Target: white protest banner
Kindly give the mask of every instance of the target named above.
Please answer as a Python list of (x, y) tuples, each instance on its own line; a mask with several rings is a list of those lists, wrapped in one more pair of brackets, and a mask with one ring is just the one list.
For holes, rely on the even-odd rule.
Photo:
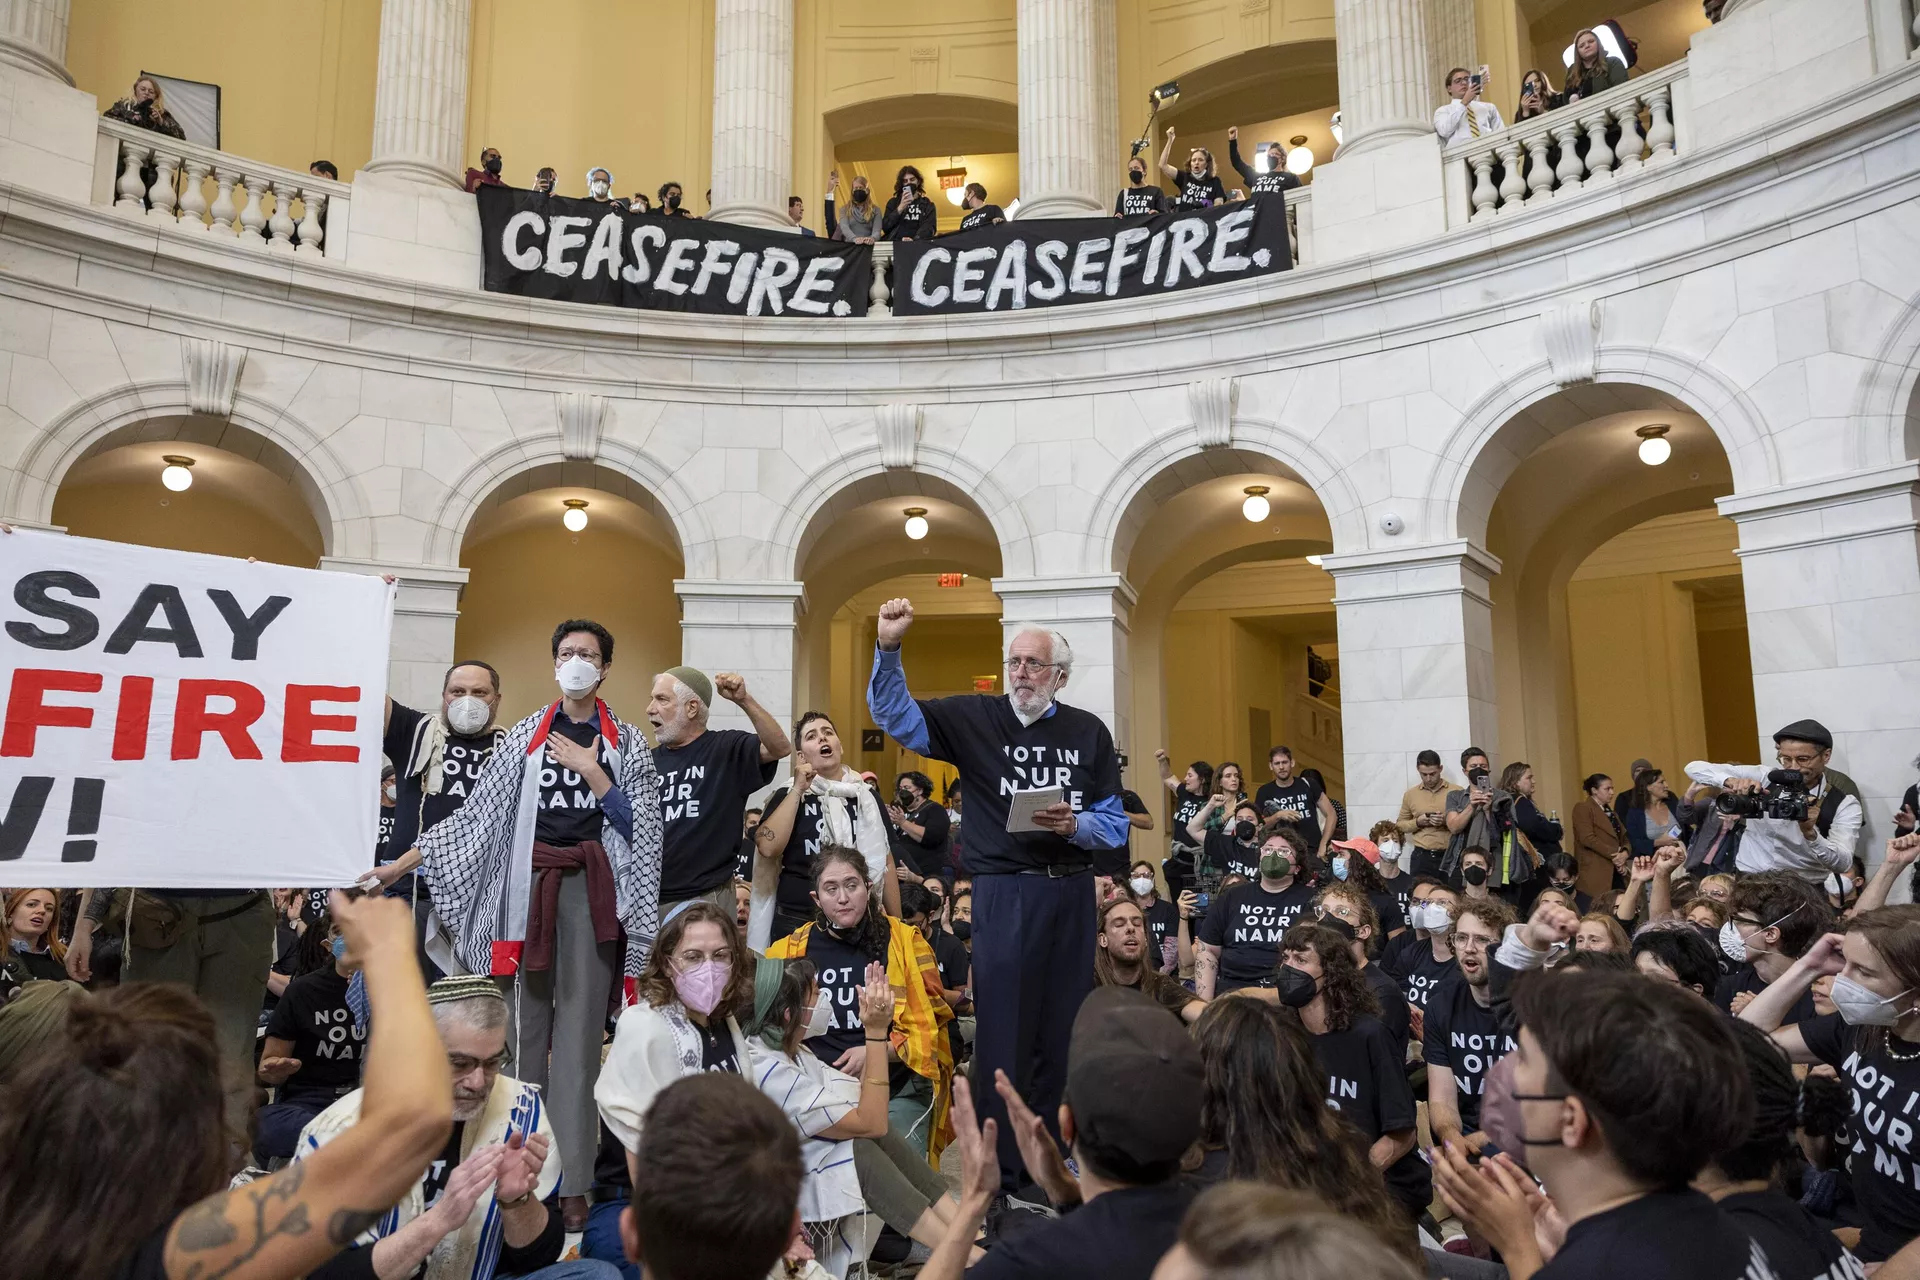
[(393, 589), (379, 579), (21, 530), (0, 535), (0, 639), (6, 702), (0, 738), (0, 884), (233, 889), (348, 885), (372, 867)]

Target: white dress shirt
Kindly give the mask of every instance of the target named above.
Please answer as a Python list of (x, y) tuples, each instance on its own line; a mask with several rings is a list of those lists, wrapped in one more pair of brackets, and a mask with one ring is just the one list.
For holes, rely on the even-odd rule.
[[(1798, 823), (1780, 819), (1747, 819), (1737, 852), (1736, 867), (1742, 873), (1776, 870), (1790, 871), (1812, 882), (1823, 882), (1829, 872), (1849, 872), (1864, 817), (1859, 800), (1851, 795), (1842, 796), (1826, 836), (1805, 837)], [(1684, 771), (1693, 782), (1723, 788), (1729, 779), (1740, 778), (1766, 783), (1771, 767), (1763, 765), (1727, 765), (1695, 760)], [(1825, 775), (1811, 792), (1809, 816), (1815, 815), (1830, 785)]]
[(1498, 108), (1481, 100), (1470, 104), (1454, 98), (1434, 112), (1434, 127), (1444, 147), (1472, 138), (1473, 134), (1467, 120), (1468, 108), (1470, 106), (1483, 138), (1505, 127)]

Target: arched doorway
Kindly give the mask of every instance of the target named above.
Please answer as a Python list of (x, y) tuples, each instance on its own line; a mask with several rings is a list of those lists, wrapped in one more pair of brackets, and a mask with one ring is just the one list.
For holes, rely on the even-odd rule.
[[(853, 482), (836, 493), (813, 515), (800, 541), (796, 565), (808, 596), (796, 667), (801, 709), (822, 709), (834, 718), (855, 768), (874, 771), (886, 785), (903, 769), (926, 771), (941, 795), (954, 770), (906, 751), (872, 724), (866, 705), (879, 606), (901, 595), (914, 601), (915, 621), (902, 657), (909, 687), (919, 698), (977, 691), (1000, 692), (1001, 604), (991, 585), (1001, 571), (1000, 548), (991, 526), (973, 499), (950, 481), (921, 473), (889, 472)], [(923, 539), (907, 536), (908, 511), (920, 512), (927, 525)]]
[[(868, 178), (877, 207), (884, 208), (900, 167), (911, 164), (920, 171), (939, 212), (941, 230), (955, 229), (964, 213), (957, 200), (966, 183), (978, 182), (987, 189), (990, 201), (1007, 210), (1019, 200), (1018, 130), (1017, 111), (1013, 101), (951, 93), (924, 93), (861, 102), (826, 112), (822, 124), (831, 167), (840, 173), (842, 208), (849, 197), (855, 175)], [(948, 171), (951, 183), (943, 189), (940, 171)]]
[[(1121, 745), (1129, 756), (1128, 785), (1148, 800), (1156, 816), (1155, 848), (1163, 857), (1167, 807), (1160, 803), (1154, 751), (1164, 746), (1180, 767), (1191, 759), (1240, 762), (1250, 792), (1270, 777), (1265, 764), (1268, 748), (1283, 743), (1292, 747), (1299, 767), (1319, 767), (1334, 798), (1344, 798), (1345, 779), (1332, 579), (1315, 562), (1333, 547), (1329, 520), (1316, 494), (1294, 472), (1262, 454), (1242, 449), (1219, 449), (1180, 458), (1149, 479), (1128, 502), (1113, 549), (1113, 565), (1139, 593), (1130, 621), (1134, 719), (1130, 742)], [(1257, 520), (1247, 518), (1249, 498), (1263, 499), (1269, 509)]]
[[(52, 522), (73, 535), (172, 549), (255, 559), (300, 567), (315, 568), (326, 550), (327, 513), (314, 482), (291, 454), (260, 435), (217, 418), (180, 416), (151, 419), (116, 431), (96, 443), (63, 475), (52, 506)], [(187, 479), (185, 488), (171, 489), (162, 479), (170, 464)]]
[[(651, 493), (625, 475), (591, 463), (553, 463), (527, 470), (498, 485), (479, 506), (465, 531), (459, 562), (470, 572), (455, 633), (456, 659), (476, 658), (494, 664), (502, 675), (502, 720), (509, 723), (556, 697), (550, 646), (552, 629), (564, 619), (586, 617), (603, 623), (615, 637), (616, 647), (605, 695), (615, 712), (634, 722), (642, 718), (653, 674), (681, 661), (680, 610), (673, 583), (683, 573), (680, 541), (670, 517)], [(586, 517), (577, 531), (564, 522), (571, 509)]]
[(1674, 778), (1691, 758), (1751, 759), (1757, 738), (1736, 530), (1713, 507), (1734, 486), (1727, 454), (1705, 420), (1677, 400), (1642, 388), (1616, 385), (1549, 397), (1504, 426), (1473, 466), (1494, 497), (1486, 522), (1486, 547), (1503, 565), (1491, 588), (1500, 763), (1523, 759), (1534, 766), (1541, 808), (1567, 810), (1580, 796), (1578, 780), (1595, 771), (1626, 780), (1632, 760), (1646, 758)]

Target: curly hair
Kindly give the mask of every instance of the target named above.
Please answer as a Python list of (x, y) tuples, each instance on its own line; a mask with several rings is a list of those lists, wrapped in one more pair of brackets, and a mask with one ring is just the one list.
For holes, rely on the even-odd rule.
[(1322, 973), (1319, 994), (1324, 1003), (1328, 1031), (1335, 1032), (1349, 1030), (1360, 1015), (1378, 1015), (1380, 1010), (1377, 998), (1362, 976), (1345, 939), (1337, 932), (1322, 925), (1303, 923), (1290, 926), (1280, 945), (1283, 953), (1310, 949), (1318, 959)]
[[(869, 896), (867, 909), (853, 937), (847, 940), (871, 958), (884, 962), (891, 942), (891, 928), (885, 915), (881, 894), (874, 891), (865, 857), (859, 851), (843, 846), (830, 844), (823, 847), (815, 859), (811, 874), (811, 882), (817, 899), (820, 882), (831, 866), (839, 865), (848, 867), (856, 871)], [(816, 900), (814, 925), (819, 928), (840, 934)]]
[(739, 931), (733, 911), (724, 909), (699, 898), (688, 904), (661, 927), (636, 982), (636, 997), (659, 1009), (680, 1001), (672, 980), (671, 959), (689, 926), (706, 921), (719, 927), (732, 956), (730, 977), (720, 1000), (708, 1016), (710, 1021), (724, 1022), (727, 1017), (750, 1015), (752, 1007), (754, 968)]
[(1193, 1028), (1204, 1070), (1198, 1149), (1225, 1151), (1228, 1177), (1264, 1183), (1317, 1196), (1337, 1212), (1359, 1222), (1409, 1260), (1419, 1258), (1417, 1240), (1404, 1213), (1389, 1196), (1380, 1172), (1371, 1165), (1356, 1131), (1327, 1106), (1327, 1073), (1317, 1064), (1310, 1037), (1296, 1021), (1255, 1000), (1228, 999), (1211, 1002)]

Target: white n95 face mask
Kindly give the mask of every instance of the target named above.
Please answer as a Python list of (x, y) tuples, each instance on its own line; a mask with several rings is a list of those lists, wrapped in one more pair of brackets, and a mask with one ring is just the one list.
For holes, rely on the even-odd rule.
[(490, 709), (483, 699), (466, 694), (447, 705), (446, 718), (449, 726), (456, 734), (469, 735), (477, 733), (485, 727), (491, 717)]
[(1154, 889), (1155, 881), (1150, 878), (1137, 878), (1129, 881), (1129, 885), (1136, 895), (1144, 896)]
[(1893, 1003), (1909, 993), (1910, 988), (1890, 997), (1883, 997), (1843, 974), (1835, 978), (1829, 996), (1843, 1020), (1850, 1025), (1863, 1026), (1893, 1026), (1901, 1015)]
[(832, 1029), (832, 1018), (827, 1003), (827, 997), (823, 994), (817, 998), (809, 1013), (803, 1040), (822, 1036)]
[(577, 696), (591, 690), (600, 679), (600, 674), (591, 663), (576, 655), (556, 666), (556, 679), (564, 692)]

